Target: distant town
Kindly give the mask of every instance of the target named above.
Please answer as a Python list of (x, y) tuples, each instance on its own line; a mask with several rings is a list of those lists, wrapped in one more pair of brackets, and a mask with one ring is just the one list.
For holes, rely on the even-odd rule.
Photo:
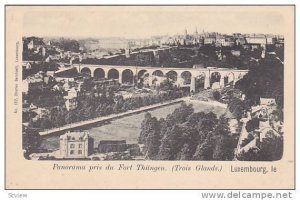
[(23, 78), (22, 82), (23, 106), (22, 124), (23, 130), (23, 149), (25, 158), (32, 160), (141, 160), (221, 160), (225, 161), (240, 160), (255, 160), (272, 161), (281, 159), (283, 151), (283, 102), (284, 36), (274, 34), (224, 34), (213, 32), (199, 31), (195, 28), (193, 32), (183, 29), (183, 33), (171, 36), (154, 36), (148, 39), (102, 38), (88, 38), (84, 39), (39, 37), (23, 37), (23, 63), (22, 68)]

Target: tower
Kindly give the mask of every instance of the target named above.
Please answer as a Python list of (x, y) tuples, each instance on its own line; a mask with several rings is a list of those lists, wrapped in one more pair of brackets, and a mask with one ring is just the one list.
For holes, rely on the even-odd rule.
[(185, 37), (187, 37), (187, 33), (188, 35), (187, 30), (186, 27), (184, 33)]
[(130, 58), (130, 55), (131, 51), (129, 42), (128, 41), (127, 48), (125, 50), (125, 54), (126, 58)]

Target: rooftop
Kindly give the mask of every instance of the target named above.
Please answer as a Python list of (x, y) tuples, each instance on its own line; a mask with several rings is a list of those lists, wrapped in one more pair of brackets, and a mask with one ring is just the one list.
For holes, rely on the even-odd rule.
[(89, 136), (87, 131), (82, 131), (78, 132), (68, 132), (65, 134), (60, 136), (61, 141), (62, 140), (65, 139), (71, 141), (75, 141), (84, 140), (88, 138), (88, 136)]

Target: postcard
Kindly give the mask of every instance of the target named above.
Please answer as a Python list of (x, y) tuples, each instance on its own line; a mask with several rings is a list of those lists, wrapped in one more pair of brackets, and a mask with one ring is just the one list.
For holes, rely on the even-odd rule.
[(6, 152), (6, 189), (295, 189), (295, 46), (294, 5), (265, 6), (237, 5), (224, 6), (218, 5), (189, 5), (139, 6), (118, 5), (60, 6), (6, 5), (5, 47), (6, 51), (6, 118), (5, 148)]

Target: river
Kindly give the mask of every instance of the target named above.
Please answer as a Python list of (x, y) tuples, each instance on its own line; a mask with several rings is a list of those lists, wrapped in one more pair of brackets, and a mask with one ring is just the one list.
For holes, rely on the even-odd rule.
[[(129, 144), (136, 143), (140, 133), (141, 124), (144, 118), (146, 111), (140, 113), (112, 120), (107, 124), (97, 125), (90, 127), (86, 129), (94, 139), (94, 146), (97, 147), (100, 140), (125, 140)], [(208, 112), (212, 111), (214, 113), (218, 116), (224, 113), (225, 108), (220, 106), (214, 106), (199, 102), (195, 101), (192, 104), (195, 112)], [(174, 104), (162, 107), (149, 111), (152, 115), (158, 118), (165, 118), (169, 114), (173, 112), (174, 110), (180, 106), (180, 102), (176, 104)], [(59, 148), (59, 135), (52, 135), (50, 136), (43, 136), (42, 142), (41, 144), (41, 148), (50, 149), (55, 149)]]

